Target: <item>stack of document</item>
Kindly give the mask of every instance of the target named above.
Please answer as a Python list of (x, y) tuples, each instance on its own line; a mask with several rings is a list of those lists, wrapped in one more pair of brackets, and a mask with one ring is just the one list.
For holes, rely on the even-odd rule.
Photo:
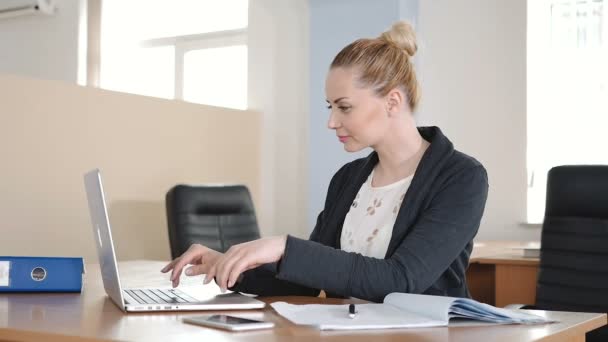
[(283, 302), (277, 302), (270, 304), (279, 314), (296, 324), (303, 325), (310, 325), (322, 330), (372, 329), (407, 328), (447, 326), (451, 318), (466, 319), (501, 324), (535, 324), (553, 322), (546, 318), (521, 311), (499, 308), (470, 299), (401, 293), (393, 293), (386, 296), (382, 304), (356, 304), (356, 313), (353, 317), (349, 316), (349, 305), (324, 305), (318, 304), (296, 305)]
[(527, 244), (522, 246), (516, 247), (512, 247), (512, 249), (518, 250), (522, 250), (523, 252), (523, 257), (528, 258), (539, 258), (540, 256), (540, 242), (531, 242)]

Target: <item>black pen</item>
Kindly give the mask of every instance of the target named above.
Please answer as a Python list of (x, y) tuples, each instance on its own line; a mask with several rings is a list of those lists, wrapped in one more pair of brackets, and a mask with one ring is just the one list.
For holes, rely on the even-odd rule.
[(350, 304), (349, 307), (349, 318), (354, 319), (355, 317), (357, 312), (356, 311), (355, 304)]

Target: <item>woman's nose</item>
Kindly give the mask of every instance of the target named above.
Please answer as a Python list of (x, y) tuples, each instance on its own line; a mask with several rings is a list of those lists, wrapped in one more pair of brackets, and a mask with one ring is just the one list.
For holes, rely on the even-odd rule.
[(329, 117), (327, 127), (330, 129), (335, 129), (339, 126), (336, 120), (335, 121), (335, 117), (333, 113), (334, 112), (332, 112)]

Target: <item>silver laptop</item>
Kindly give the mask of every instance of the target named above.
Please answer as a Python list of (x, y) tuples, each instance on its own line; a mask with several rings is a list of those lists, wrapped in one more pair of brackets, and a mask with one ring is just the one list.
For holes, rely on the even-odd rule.
[(122, 289), (110, 225), (100, 171), (96, 169), (84, 175), (84, 180), (94, 237), (96, 243), (105, 291), (111, 299), (121, 310), (130, 312), (153, 311), (221, 310), (244, 309), (257, 309), (265, 307), (265, 303), (250, 297), (235, 293), (221, 293), (220, 289), (213, 282), (207, 285), (200, 284), (194, 287), (174, 289), (169, 286), (165, 288), (156, 288)]

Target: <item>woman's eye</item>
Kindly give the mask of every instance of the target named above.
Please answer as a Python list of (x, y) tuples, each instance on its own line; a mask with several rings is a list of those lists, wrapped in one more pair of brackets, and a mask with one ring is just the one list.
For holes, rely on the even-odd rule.
[[(342, 112), (347, 112), (349, 111), (351, 107), (347, 106), (338, 106), (338, 109)], [(331, 110), (334, 107), (331, 105), (327, 105), (326, 108)]]

